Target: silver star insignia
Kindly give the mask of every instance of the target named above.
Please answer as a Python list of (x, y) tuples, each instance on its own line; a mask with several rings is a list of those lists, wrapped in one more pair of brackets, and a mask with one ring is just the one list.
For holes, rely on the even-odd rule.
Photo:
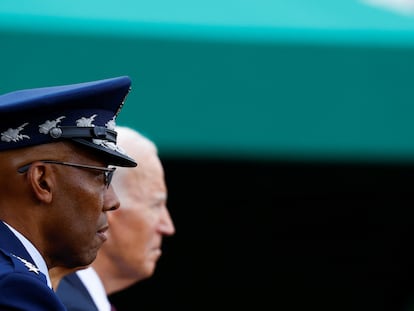
[(39, 274), (40, 269), (35, 266), (35, 265), (30, 262), (29, 262), (26, 260), (18, 256), (13, 254), (14, 258), (15, 257), (25, 264), (25, 265), (29, 270), (31, 272), (35, 272), (33, 273)]

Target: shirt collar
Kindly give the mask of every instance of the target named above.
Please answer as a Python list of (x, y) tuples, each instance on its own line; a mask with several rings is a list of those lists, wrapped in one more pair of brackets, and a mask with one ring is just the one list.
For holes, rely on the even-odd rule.
[(111, 309), (110, 303), (108, 299), (104, 288), (101, 280), (96, 272), (92, 267), (88, 267), (88, 268), (80, 270), (76, 272), (78, 276), (81, 280), (87, 289), (99, 311), (107, 311)]

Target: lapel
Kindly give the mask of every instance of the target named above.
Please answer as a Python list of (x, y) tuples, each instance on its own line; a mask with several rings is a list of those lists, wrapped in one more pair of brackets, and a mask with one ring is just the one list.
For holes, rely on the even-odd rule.
[(75, 271), (61, 279), (60, 283), (56, 292), (58, 296), (68, 309), (68, 310), (72, 309), (80, 308), (83, 310), (91, 310), (98, 311), (98, 310), (89, 292)]

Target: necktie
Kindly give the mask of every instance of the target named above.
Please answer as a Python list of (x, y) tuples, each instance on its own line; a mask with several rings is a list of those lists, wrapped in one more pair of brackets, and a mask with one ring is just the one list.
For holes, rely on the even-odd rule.
[(117, 311), (117, 310), (113, 304), (111, 304), (111, 311)]

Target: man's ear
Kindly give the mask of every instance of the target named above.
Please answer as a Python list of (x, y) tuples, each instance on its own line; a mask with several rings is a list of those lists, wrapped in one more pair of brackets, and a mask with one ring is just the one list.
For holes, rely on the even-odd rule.
[(45, 203), (50, 203), (52, 200), (52, 193), (51, 189), (53, 188), (54, 174), (50, 167), (47, 166), (40, 162), (34, 162), (30, 167), (27, 173), (27, 178), (31, 185), (34, 194), (36, 198)]

